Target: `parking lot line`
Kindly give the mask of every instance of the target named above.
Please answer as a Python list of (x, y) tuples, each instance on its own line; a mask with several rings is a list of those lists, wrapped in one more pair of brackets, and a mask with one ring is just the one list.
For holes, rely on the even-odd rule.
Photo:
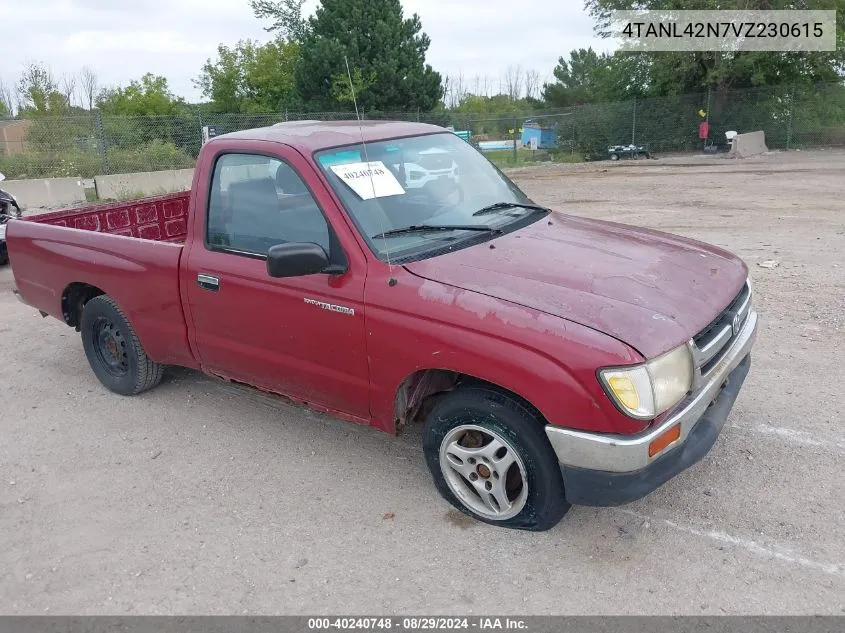
[(679, 523), (671, 520), (648, 515), (624, 508), (613, 508), (614, 511), (646, 521), (662, 523), (673, 530), (727, 544), (747, 551), (755, 555), (784, 562), (791, 565), (804, 567), (830, 575), (845, 578), (845, 563), (819, 561), (802, 556), (780, 545), (763, 545), (753, 540), (724, 532), (720, 530), (699, 528)]

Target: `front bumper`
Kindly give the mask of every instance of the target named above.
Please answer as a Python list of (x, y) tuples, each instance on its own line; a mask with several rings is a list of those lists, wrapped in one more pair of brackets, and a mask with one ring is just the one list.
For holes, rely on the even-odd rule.
[[(713, 446), (724, 424), (750, 368), (750, 351), (756, 338), (758, 314), (751, 312), (739, 334), (711, 373), (708, 382), (656, 427), (637, 435), (596, 434), (546, 425), (546, 433), (558, 458), (563, 476), (567, 499), (571, 504), (598, 506), (618, 505), (643, 497), (679, 473), (699, 461)], [(680, 425), (680, 434), (677, 440), (655, 455), (649, 457), (649, 445), (657, 438), (676, 425)]]

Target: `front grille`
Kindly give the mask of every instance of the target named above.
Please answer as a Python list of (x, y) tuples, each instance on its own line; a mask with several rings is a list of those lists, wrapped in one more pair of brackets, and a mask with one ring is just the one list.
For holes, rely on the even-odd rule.
[(751, 292), (747, 281), (738, 294), (722, 312), (708, 325), (693, 337), (691, 346), (696, 366), (700, 371), (702, 378), (706, 378), (710, 371), (718, 364), (745, 323), (751, 308)]

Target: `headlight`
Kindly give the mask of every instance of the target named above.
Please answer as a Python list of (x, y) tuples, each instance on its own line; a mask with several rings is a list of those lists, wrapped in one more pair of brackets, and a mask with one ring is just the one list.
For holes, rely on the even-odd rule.
[(640, 365), (621, 368), (612, 368), (601, 370), (599, 376), (606, 392), (628, 416), (640, 419), (650, 419), (664, 412), (679, 402), (690, 390), (693, 379), (693, 364), (691, 355), (687, 347), (683, 345)]

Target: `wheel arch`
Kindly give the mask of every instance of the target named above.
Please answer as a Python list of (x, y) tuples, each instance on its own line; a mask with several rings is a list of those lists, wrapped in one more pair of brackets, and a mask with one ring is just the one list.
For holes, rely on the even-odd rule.
[(61, 295), (61, 308), (63, 318), (66, 324), (79, 330), (82, 312), (86, 303), (95, 297), (108, 294), (98, 287), (84, 282), (72, 282), (66, 286)]
[(508, 388), (480, 377), (457, 371), (439, 368), (428, 368), (414, 371), (402, 381), (396, 391), (394, 398), (393, 430), (397, 435), (408, 424), (421, 420), (431, 409), (439, 397), (461, 386), (468, 385), (487, 387), (515, 399), (535, 414), (537, 420), (546, 420), (538, 408), (531, 403), (528, 399)]

